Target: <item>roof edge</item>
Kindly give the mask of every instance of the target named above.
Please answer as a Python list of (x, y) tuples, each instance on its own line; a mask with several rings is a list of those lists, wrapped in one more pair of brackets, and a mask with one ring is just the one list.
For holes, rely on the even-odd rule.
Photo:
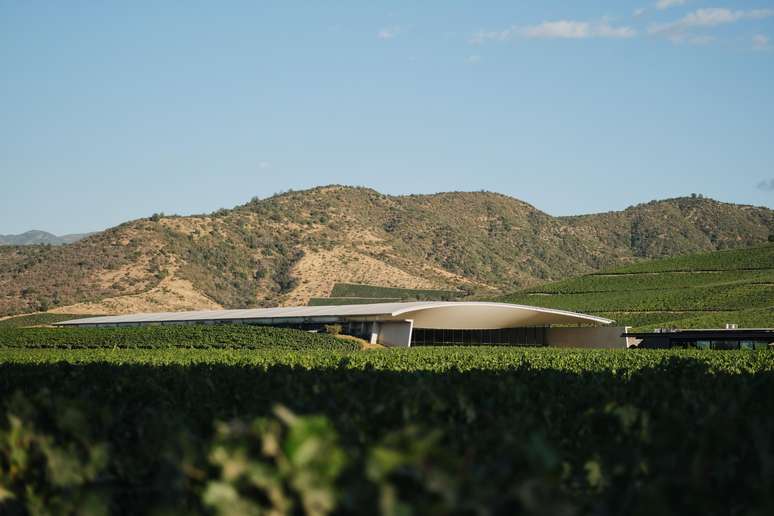
[(564, 310), (547, 308), (528, 305), (494, 302), (480, 302), (448, 301), (442, 305), (436, 304), (429, 304), (425, 306), (415, 307), (406, 307), (391, 313), (392, 317), (397, 317), (406, 313), (452, 306), (468, 306), (474, 304), (477, 306), (489, 306), (497, 308), (514, 309), (529, 310), (535, 312), (562, 315), (583, 319), (607, 325), (617, 322), (611, 319)]

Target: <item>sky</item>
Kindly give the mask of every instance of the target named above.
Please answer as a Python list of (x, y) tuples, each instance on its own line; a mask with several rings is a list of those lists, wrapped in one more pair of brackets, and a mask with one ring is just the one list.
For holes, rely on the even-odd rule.
[(0, 235), (38, 228), (60, 234), (98, 230), (157, 212), (184, 214), (211, 212), (286, 190), (329, 184), (366, 185), (388, 194), (489, 190), (519, 198), (554, 216), (617, 210), (641, 202), (696, 193), (728, 202), (774, 207), (774, 1), (720, 1), (682, 0), (554, 1), (296, 2), (292, 1), (206, 2), (56, 2), (0, 0)]

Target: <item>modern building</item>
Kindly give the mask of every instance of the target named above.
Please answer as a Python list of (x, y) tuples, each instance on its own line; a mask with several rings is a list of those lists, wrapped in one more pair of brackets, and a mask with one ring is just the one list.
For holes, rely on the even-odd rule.
[(764, 349), (774, 346), (774, 329), (770, 328), (756, 329), (740, 329), (733, 327), (722, 329), (697, 329), (663, 330), (655, 332), (637, 332), (625, 334), (632, 346), (643, 348), (658, 349), (679, 347), (684, 348), (715, 349)]
[(153, 313), (87, 318), (56, 323), (59, 326), (92, 327), (109, 327), (194, 324), (245, 324), (295, 328), (310, 331), (322, 331), (326, 325), (337, 324), (342, 325), (342, 332), (388, 346), (455, 345), (476, 344), (538, 346), (626, 348), (625, 328), (609, 326), (615, 321), (599, 317), (566, 311), (522, 305), (488, 302), (445, 302), (435, 301), (324, 306), (287, 307), (256, 309)]

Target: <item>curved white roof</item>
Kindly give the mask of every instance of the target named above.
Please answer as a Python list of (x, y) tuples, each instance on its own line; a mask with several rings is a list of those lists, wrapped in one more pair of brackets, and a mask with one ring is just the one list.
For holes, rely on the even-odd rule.
[(555, 324), (612, 324), (613, 320), (568, 311), (513, 304), (489, 302), (453, 302), (429, 301), (417, 302), (365, 304), (327, 306), (279, 307), (275, 308), (148, 313), (78, 319), (61, 322), (56, 325), (108, 325), (196, 322), (212, 321), (219, 322), (231, 321), (271, 323), (275, 319), (297, 319), (301, 321), (321, 319), (368, 320), (413, 320), (415, 328), (482, 329), (488, 329), (527, 326), (539, 326)]

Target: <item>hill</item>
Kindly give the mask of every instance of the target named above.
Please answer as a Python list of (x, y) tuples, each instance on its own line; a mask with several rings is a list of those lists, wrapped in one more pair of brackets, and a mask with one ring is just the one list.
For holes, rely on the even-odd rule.
[(388, 196), (367, 188), (329, 186), (253, 200), (241, 206), (204, 215), (180, 217), (159, 215), (126, 223), (65, 246), (0, 246), (0, 316), (48, 309), (65, 313), (104, 313), (304, 304), (314, 297), (328, 297), (336, 283), (353, 283), (423, 290), (461, 290), (495, 294), (653, 258), (710, 250), (748, 247), (766, 242), (774, 230), (774, 212), (766, 208), (728, 204), (701, 198), (675, 198), (635, 206), (619, 212), (571, 217), (553, 217), (517, 199), (491, 192), (455, 192), (426, 195)]
[(32, 230), (16, 235), (0, 235), (0, 245), (41, 245), (45, 244), (54, 245), (62, 245), (72, 243), (82, 239), (93, 233), (71, 234), (58, 236), (48, 232), (37, 230)]
[(435, 300), (446, 301), (460, 299), (470, 293), (463, 290), (413, 289), (344, 283), (335, 283), (328, 297), (310, 297), (308, 304), (312, 306), (337, 305), (372, 303), (400, 302), (411, 301), (428, 301)]
[(645, 329), (660, 327), (691, 328), (721, 327), (726, 323), (735, 323), (742, 327), (774, 327), (774, 243), (762, 246), (748, 249), (720, 251), (645, 262), (544, 285), (497, 298), (501, 301), (580, 311), (614, 319), (621, 325), (629, 325)]

